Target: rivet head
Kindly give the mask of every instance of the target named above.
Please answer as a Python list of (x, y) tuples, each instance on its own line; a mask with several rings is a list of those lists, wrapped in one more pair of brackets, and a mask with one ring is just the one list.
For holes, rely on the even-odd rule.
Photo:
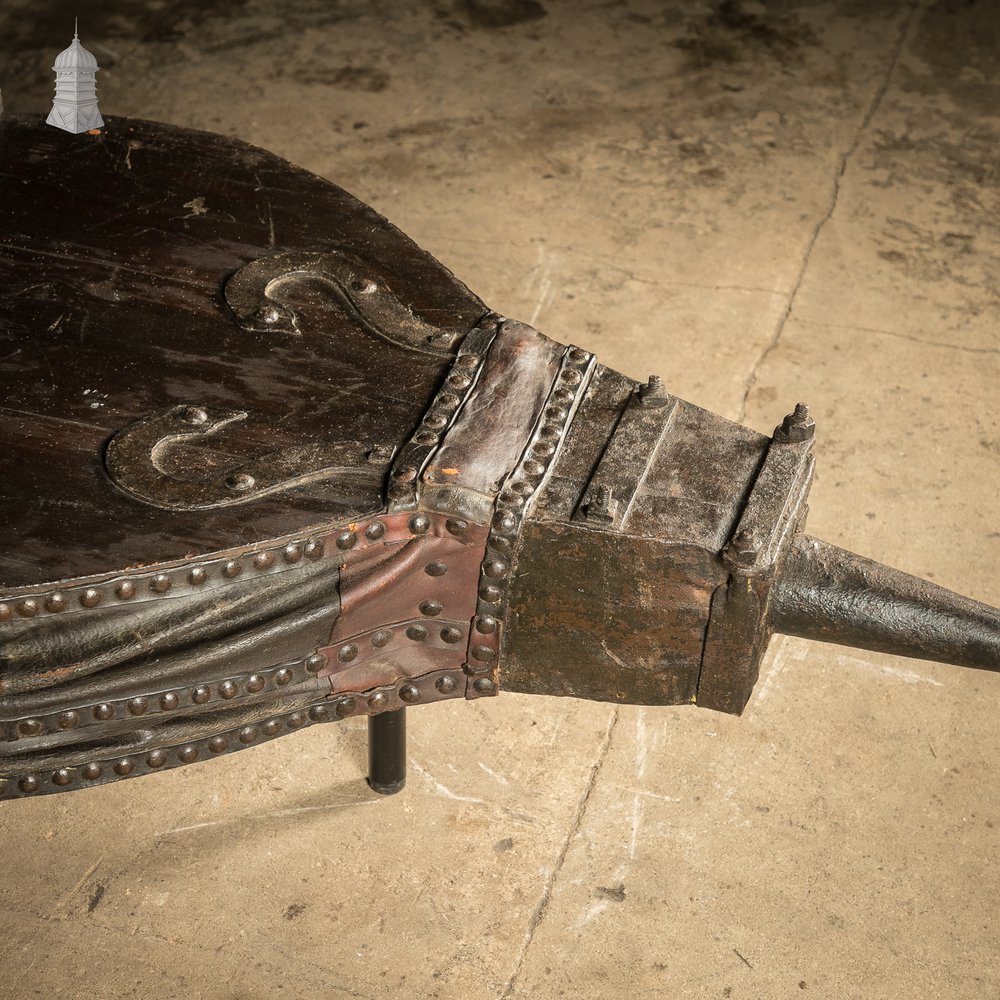
[(180, 419), (185, 423), (196, 426), (206, 423), (208, 419), (208, 413), (204, 408), (196, 406), (186, 406), (178, 414)]
[(381, 710), (388, 704), (388, 697), (386, 693), (382, 692), (376, 692), (368, 698), (367, 703), (370, 709), (376, 712)]
[(371, 541), (377, 541), (385, 536), (386, 530), (383, 523), (376, 521), (367, 527), (364, 533), (366, 538)]
[(416, 479), (417, 471), (413, 466), (405, 466), (393, 471), (392, 475), (392, 479), (397, 482), (406, 483), (412, 482)]
[(93, 588), (87, 588), (79, 595), (79, 601), (82, 606), (88, 608), (94, 608), (100, 604), (103, 596), (100, 590)]
[(417, 686), (412, 684), (407, 684), (402, 687), (399, 692), (400, 699), (406, 703), (410, 704), (418, 702), (421, 696), (421, 692)]
[(508, 552), (513, 548), (513, 540), (509, 537), (494, 534), (491, 538), (489, 543), (492, 548), (499, 551)]
[(146, 761), (147, 765), (152, 768), (158, 768), (163, 766), (167, 761), (167, 755), (165, 751), (161, 749), (151, 751), (147, 756)]
[(451, 675), (444, 675), (436, 681), (435, 686), (438, 691), (443, 694), (448, 694), (454, 691), (457, 686), (457, 680)]
[(507, 489), (498, 498), (498, 502), (511, 507), (518, 508), (524, 505), (524, 501), (523, 497), (519, 495), (511, 489)]
[(428, 634), (427, 629), (421, 625), (412, 625), (406, 628), (406, 634), (408, 638), (414, 641), (422, 641), (426, 639)]
[(199, 685), (192, 690), (191, 699), (195, 704), (203, 704), (209, 701), (211, 697), (211, 692), (210, 688), (204, 685)]
[(313, 560), (321, 558), (324, 555), (325, 549), (324, 543), (320, 540), (314, 539), (307, 542), (304, 549), (304, 553), (307, 558)]
[(246, 726), (239, 730), (238, 738), (241, 743), (248, 744), (257, 739), (258, 735), (258, 731), (256, 727), (252, 726)]
[(502, 591), (496, 584), (484, 584), (479, 589), (479, 595), (482, 600), (488, 603), (497, 603), (502, 598)]
[(18, 787), (23, 794), (30, 794), (36, 792), (39, 787), (39, 781), (34, 775), (26, 775), (19, 780)]
[(52, 783), (58, 786), (64, 786), (70, 783), (72, 779), (72, 772), (66, 768), (60, 768), (53, 773), (51, 777)]
[(0, 621), (5, 621), (10, 619), (13, 613), (12, 609), (9, 604), (4, 603), (0, 603)]
[(493, 522), (493, 526), (496, 531), (506, 534), (512, 533), (516, 530), (517, 524), (516, 518), (509, 511), (499, 511), (494, 515)]
[(165, 574), (159, 574), (150, 581), (149, 586), (153, 592), (162, 594), (170, 590), (172, 583), (171, 578)]
[(555, 423), (559, 423), (563, 422), (568, 414), (568, 412), (565, 407), (559, 406), (552, 406), (545, 410), (545, 415), (547, 419)]
[(46, 598), (45, 603), (45, 607), (51, 612), (60, 612), (66, 609), (68, 602), (64, 594), (58, 593), (53, 593)]
[(234, 682), (230, 680), (226, 680), (219, 685), (219, 693), (222, 698), (226, 700), (230, 700), (238, 694), (238, 685)]
[(534, 444), (531, 449), (534, 454), (543, 458), (550, 457), (555, 453), (556, 447), (552, 442), (540, 441)]
[(449, 533), (456, 536), (461, 536), (467, 533), (468, 525), (466, 521), (458, 518), (449, 518), (446, 522), (446, 528)]
[(559, 402), (565, 403), (569, 402), (573, 399), (574, 395), (572, 390), (563, 386), (556, 389), (552, 394), (553, 398)]
[(498, 559), (487, 560), (483, 567), (483, 571), (485, 575), (491, 578), (500, 578), (507, 572), (508, 566), (504, 560)]
[(425, 565), (425, 571), (429, 576), (436, 577), (443, 576), (447, 571), (447, 565), (439, 561), (435, 561)]
[(253, 565), (256, 570), (265, 570), (271, 567), (274, 562), (274, 556), (272, 552), (262, 551), (256, 553), (253, 557)]
[(495, 689), (495, 684), (490, 678), (480, 677), (473, 682), (473, 687), (476, 692), (482, 694), (491, 694)]
[(285, 562), (291, 564), (297, 563), (301, 559), (302, 553), (302, 549), (301, 545), (293, 543), (286, 546), (282, 552), (282, 557)]
[(435, 444), (438, 440), (438, 434), (429, 430), (421, 430), (413, 437), (416, 443), (427, 446)]
[(281, 732), (282, 726), (280, 721), (276, 719), (270, 719), (264, 723), (261, 727), (265, 736), (269, 737), (273, 737), (277, 735)]
[(338, 660), (342, 662), (351, 662), (357, 657), (359, 650), (357, 644), (349, 643), (340, 647), (338, 651)]
[(115, 593), (118, 598), (122, 600), (130, 600), (135, 596), (136, 592), (135, 584), (131, 581), (126, 580), (118, 583), (115, 589)]
[(134, 762), (129, 758), (122, 758), (113, 765), (113, 770), (120, 776), (128, 776), (134, 769)]
[(287, 720), (287, 724), (290, 729), (298, 729), (305, 725), (307, 721), (307, 717), (305, 713), (301, 712), (295, 712), (290, 715)]
[(420, 602), (419, 609), (422, 614), (428, 616), (436, 616), (440, 614), (443, 609), (442, 604), (435, 600), (428, 599)]
[(447, 411), (452, 411), (458, 406), (461, 401), (459, 397), (451, 393), (445, 393), (437, 398), (437, 405)]
[(459, 372), (454, 372), (446, 380), (448, 385), (452, 388), (461, 391), (466, 389), (470, 385), (472, 380), (469, 375)]
[(512, 484), (510, 489), (524, 498), (534, 493), (535, 487), (531, 484), (525, 481), (520, 481)]
[(310, 707), (308, 714), (310, 721), (318, 723), (328, 721), (329, 717), (329, 709), (324, 705), (315, 705)]
[(242, 492), (251, 489), (255, 484), (255, 478), (250, 474), (246, 472), (233, 472), (226, 476), (225, 480), (225, 484), (228, 489), (237, 492)]
[(79, 714), (75, 711), (70, 710), (62, 712), (59, 716), (58, 721), (59, 729), (68, 730), (76, 728), (79, 723)]
[(193, 745), (186, 745), (177, 752), (178, 759), (183, 763), (190, 763), (197, 759), (198, 755), (198, 748)]
[(325, 655), (317, 653), (307, 658), (306, 663), (306, 668), (309, 673), (316, 673), (327, 665), (327, 659)]
[(131, 699), (127, 703), (127, 707), (130, 714), (137, 716), (145, 714), (148, 709), (148, 700), (144, 697), (136, 697)]
[(423, 422), (425, 426), (433, 430), (438, 431), (444, 428), (448, 422), (448, 418), (446, 415), (432, 412), (426, 416)]
[(583, 377), (579, 371), (572, 369), (566, 369), (561, 374), (560, 378), (562, 382), (568, 385), (578, 385)]
[(172, 692), (164, 693), (160, 698), (160, 705), (162, 710), (171, 710), (176, 709), (179, 705), (179, 698), (177, 694)]
[(102, 769), (101, 765), (95, 762), (92, 762), (87, 764), (82, 768), (81, 773), (84, 778), (88, 780), (96, 780), (100, 778), (102, 774)]
[(455, 360), (456, 367), (469, 369), (473, 369), (477, 367), (481, 360), (480, 356), (475, 354), (470, 353), (461, 355)]
[(229, 579), (232, 579), (239, 575), (242, 571), (242, 566), (240, 562), (236, 560), (230, 560), (223, 564), (222, 571), (223, 576)]
[(189, 583), (196, 586), (204, 584), (207, 579), (207, 573), (205, 569), (201, 567), (195, 567), (190, 570), (187, 578)]
[(354, 547), (357, 543), (358, 539), (356, 533), (352, 531), (343, 531), (336, 537), (336, 544), (338, 548), (345, 551)]
[(115, 714), (114, 706), (105, 702), (94, 707), (93, 712), (94, 718), (101, 721), (106, 721), (112, 719)]
[(590, 356), (588, 352), (575, 346), (569, 353), (569, 360), (574, 363), (581, 364), (587, 361)]
[(533, 459), (529, 459), (523, 463), (523, 470), (529, 475), (537, 477), (543, 475), (545, 471), (545, 466), (540, 462)]
[(440, 630), (440, 636), (443, 641), (450, 644), (454, 644), (460, 642), (463, 638), (464, 632), (460, 629), (453, 626), (448, 626)]
[(476, 618), (475, 625), (477, 631), (481, 634), (491, 634), (496, 631), (498, 624), (497, 619), (488, 615), (481, 615)]
[(209, 751), (216, 754), (224, 752), (228, 747), (228, 740), (222, 735), (213, 736), (209, 741), (208, 746)]
[(409, 529), (412, 534), (424, 534), (430, 529), (430, 519), (426, 514), (420, 513), (412, 516), (409, 521)]
[(253, 674), (248, 677), (245, 687), (247, 691), (251, 693), (257, 693), (264, 689), (266, 682), (264, 677), (258, 674)]
[(292, 671), (287, 668), (282, 668), (275, 672), (274, 678), (275, 683), (281, 686), (287, 685), (292, 680), (293, 676)]
[(561, 431), (559, 427), (552, 425), (545, 425), (538, 432), (540, 438), (552, 441), (557, 440), (561, 435)]
[(474, 646), (472, 650), (472, 656), (476, 659), (482, 662), (487, 662), (493, 660), (496, 655), (493, 649), (484, 645)]
[(377, 648), (381, 648), (387, 645), (392, 640), (392, 634), (391, 630), (385, 629), (381, 629), (372, 634), (371, 640), (371, 645)]
[(20, 736), (27, 737), (38, 736), (43, 730), (43, 725), (39, 720), (33, 719), (26, 719), (20, 721), (17, 726), (17, 731)]
[(354, 712), (357, 706), (355, 697), (348, 696), (340, 699), (336, 705), (336, 713), (338, 717), (343, 718)]

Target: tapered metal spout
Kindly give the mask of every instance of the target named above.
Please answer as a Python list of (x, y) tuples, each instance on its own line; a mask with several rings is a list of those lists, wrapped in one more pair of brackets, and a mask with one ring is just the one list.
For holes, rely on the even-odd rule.
[(1000, 671), (1000, 610), (959, 595), (944, 588), (802, 534), (793, 542), (783, 571), (771, 593), (770, 622), (776, 632), (855, 647), (990, 670)]

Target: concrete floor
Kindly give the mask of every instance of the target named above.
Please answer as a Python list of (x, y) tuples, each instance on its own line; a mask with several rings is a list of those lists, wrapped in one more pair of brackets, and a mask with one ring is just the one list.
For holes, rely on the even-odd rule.
[[(589, 349), (633, 377), (659, 372), (673, 392), (768, 432), (797, 399), (810, 401), (819, 422), (812, 533), (999, 605), (1000, 163), (1000, 5), (985, 3), (685, 4), (474, 0), (400, 4), (377, 0), (64, 3), (9, 0), (0, 9), (0, 82), (8, 111), (47, 112), (53, 55), (69, 42), (75, 12), (84, 42), (99, 57), (101, 109), (230, 133), (271, 149), (357, 193), (440, 258), (496, 309)], [(15, 998), (575, 998), (994, 998), (1000, 995), (1000, 676), (794, 640), (774, 641), (743, 719), (692, 709), (637, 709), (518, 696), (411, 711), (410, 786), (390, 800), (366, 790), (363, 725), (322, 726), (228, 759), (83, 793), (6, 804), (0, 812), (1, 996)]]

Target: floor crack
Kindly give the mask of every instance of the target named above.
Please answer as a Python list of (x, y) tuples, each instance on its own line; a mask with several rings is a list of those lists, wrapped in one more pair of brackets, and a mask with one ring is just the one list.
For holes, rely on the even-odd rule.
[(801, 323), (822, 326), (831, 329), (841, 329), (901, 339), (928, 346), (967, 353), (995, 355), (1000, 353), (1000, 348), (992, 347), (979, 347), (945, 342), (922, 338), (914, 335), (882, 328), (843, 323), (830, 322), (801, 317), (797, 320)]
[(833, 180), (831, 196), (827, 209), (817, 222), (804, 252), (798, 274), (770, 339), (761, 352), (748, 375), (745, 384), (745, 389), (737, 421), (743, 423), (746, 418), (749, 397), (758, 380), (758, 373), (769, 355), (777, 348), (799, 292), (820, 234), (836, 210), (841, 189), (841, 184), (849, 162), (859, 147), (862, 137), (869, 127), (887, 91), (909, 34), (909, 30), (919, 5), (914, 2), (903, 20), (885, 73), (869, 104), (848, 148), (841, 154)]
[(610, 720), (599, 750), (591, 769), (587, 784), (578, 804), (574, 818), (552, 870), (546, 882), (540, 899), (530, 918), (522, 947), (513, 972), (498, 1000), (507, 1000), (511, 997), (536, 931), (545, 915), (555, 885), (571, 846), (580, 828), (600, 772), (609, 751), (614, 731), (618, 723), (620, 710), (616, 707)]

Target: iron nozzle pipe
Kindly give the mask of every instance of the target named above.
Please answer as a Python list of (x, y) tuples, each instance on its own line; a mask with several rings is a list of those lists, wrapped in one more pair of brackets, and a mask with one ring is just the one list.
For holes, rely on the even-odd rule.
[(796, 538), (771, 595), (770, 624), (775, 632), (854, 647), (996, 671), (1000, 671), (1000, 611), (936, 585), (802, 534)]

